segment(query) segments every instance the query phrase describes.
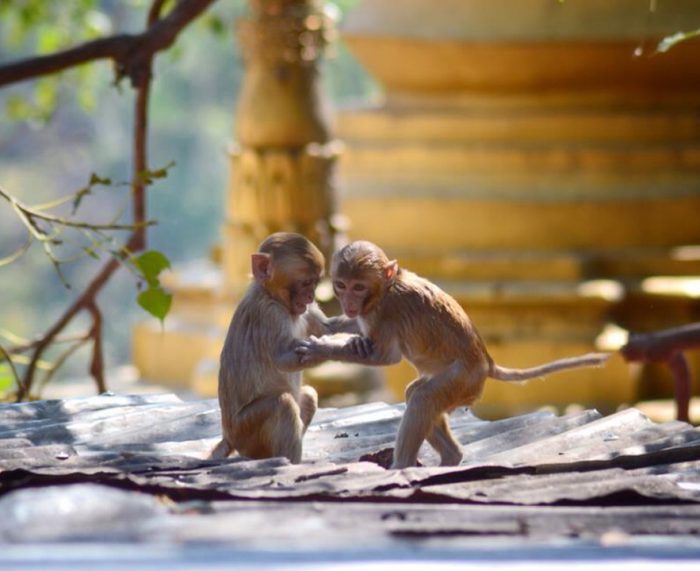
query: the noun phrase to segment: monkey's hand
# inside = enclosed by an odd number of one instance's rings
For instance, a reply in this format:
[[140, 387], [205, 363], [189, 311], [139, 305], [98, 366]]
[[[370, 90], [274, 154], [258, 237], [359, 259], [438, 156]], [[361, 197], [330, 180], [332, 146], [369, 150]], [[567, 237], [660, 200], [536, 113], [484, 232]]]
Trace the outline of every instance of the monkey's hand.
[[308, 365], [317, 364], [329, 359], [330, 358], [331, 346], [322, 338], [311, 336], [309, 338], [298, 341], [295, 351], [299, 357], [300, 363]]
[[357, 356], [364, 360], [370, 357], [373, 353], [374, 345], [371, 339], [360, 335], [353, 335], [345, 346], [351, 351], [353, 355]]
[[311, 336], [307, 339], [300, 341], [295, 350], [298, 355], [302, 364], [318, 363], [329, 360], [360, 362], [365, 359], [372, 353], [373, 345], [370, 339], [357, 335], [333, 335], [320, 337]]

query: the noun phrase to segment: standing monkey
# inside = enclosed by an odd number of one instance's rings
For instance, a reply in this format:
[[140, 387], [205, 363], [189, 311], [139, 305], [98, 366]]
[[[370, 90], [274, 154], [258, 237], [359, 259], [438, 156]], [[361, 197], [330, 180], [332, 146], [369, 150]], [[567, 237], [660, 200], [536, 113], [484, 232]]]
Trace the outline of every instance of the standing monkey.
[[[313, 302], [315, 290], [323, 271], [324, 258], [321, 252], [303, 236], [290, 233], [277, 233], [268, 237], [251, 257], [253, 281], [234, 313], [221, 355], [218, 392], [221, 414], [223, 438], [211, 454], [211, 458], [225, 458], [235, 450], [248, 458], [286, 457], [293, 463], [301, 462], [302, 438], [317, 409], [317, 393], [311, 386], [301, 386], [301, 369], [320, 363], [307, 358], [303, 364], [296, 350], [306, 336], [357, 330], [357, 322], [343, 317], [328, 319]], [[345, 338], [335, 347], [345, 358], [369, 356], [369, 346], [364, 338], [355, 335]]]
[[[448, 414], [458, 407], [472, 405], [481, 395], [486, 377], [504, 381], [520, 381], [541, 376], [564, 369], [602, 365], [610, 356], [606, 354], [589, 354], [578, 357], [558, 360], [528, 369], [510, 369], [495, 364], [473, 324], [457, 301], [429, 281], [399, 267], [396, 260], [389, 260], [382, 250], [370, 242], [360, 241], [349, 244], [334, 255], [332, 266], [333, 288], [346, 316], [359, 318], [360, 326], [372, 343], [369, 357], [350, 358], [369, 365], [387, 365], [397, 363], [404, 357], [414, 365], [420, 376], [406, 387], [406, 408], [396, 440], [392, 468], [415, 466], [420, 445], [425, 439], [441, 456], [441, 465], [456, 465], [462, 460], [462, 452], [448, 425]], [[326, 339], [312, 338], [297, 350], [304, 359], [347, 359], [335, 344]]]

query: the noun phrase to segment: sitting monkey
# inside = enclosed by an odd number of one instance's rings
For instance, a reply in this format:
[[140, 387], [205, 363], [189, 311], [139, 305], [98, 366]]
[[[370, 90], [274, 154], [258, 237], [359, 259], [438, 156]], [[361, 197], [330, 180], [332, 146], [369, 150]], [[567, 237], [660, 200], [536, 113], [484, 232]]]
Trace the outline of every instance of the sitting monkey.
[[[303, 236], [290, 233], [277, 233], [268, 237], [251, 257], [253, 281], [235, 310], [221, 354], [218, 391], [223, 437], [211, 454], [211, 458], [225, 458], [235, 450], [244, 456], [255, 459], [282, 456], [294, 463], [301, 462], [303, 436], [317, 408], [317, 393], [311, 386], [301, 386], [301, 369], [321, 363], [308, 357], [303, 365], [297, 350], [302, 340], [310, 335], [359, 331], [356, 321], [341, 317], [328, 319], [314, 303], [314, 293], [324, 268], [324, 258], [321, 252]], [[358, 335], [344, 336], [338, 350], [343, 358], [360, 358], [369, 356], [369, 343]]]
[[[404, 357], [414, 365], [420, 376], [406, 387], [406, 408], [396, 440], [392, 468], [415, 466], [420, 445], [426, 439], [441, 456], [441, 465], [456, 465], [462, 460], [462, 452], [448, 425], [448, 414], [458, 407], [472, 405], [481, 395], [485, 380], [489, 377], [504, 381], [518, 381], [542, 376], [560, 370], [579, 367], [600, 366], [609, 358], [609, 354], [590, 354], [568, 359], [562, 359], [528, 369], [509, 369], [495, 364], [472, 322], [457, 301], [429, 281], [399, 267], [395, 260], [390, 260], [378, 246], [366, 241], [352, 242], [335, 254], [332, 263], [333, 288], [346, 316], [359, 319], [360, 326], [372, 343], [369, 356], [350, 356], [350, 360], [369, 365], [387, 365], [397, 363]], [[312, 338], [297, 349], [305, 360], [331, 359], [348, 360], [348, 353], [342, 346], [328, 338]]]

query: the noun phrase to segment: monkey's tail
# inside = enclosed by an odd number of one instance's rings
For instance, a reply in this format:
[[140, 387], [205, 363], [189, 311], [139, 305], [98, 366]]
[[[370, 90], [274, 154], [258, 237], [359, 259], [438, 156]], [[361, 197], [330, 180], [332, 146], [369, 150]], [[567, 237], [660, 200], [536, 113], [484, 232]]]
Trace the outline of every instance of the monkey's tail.
[[503, 367], [493, 363], [489, 375], [493, 379], [504, 381], [522, 381], [547, 375], [558, 371], [575, 368], [584, 367], [600, 367], [604, 365], [612, 355], [609, 353], [589, 353], [581, 356], [559, 359], [536, 367], [521, 369], [515, 369]]

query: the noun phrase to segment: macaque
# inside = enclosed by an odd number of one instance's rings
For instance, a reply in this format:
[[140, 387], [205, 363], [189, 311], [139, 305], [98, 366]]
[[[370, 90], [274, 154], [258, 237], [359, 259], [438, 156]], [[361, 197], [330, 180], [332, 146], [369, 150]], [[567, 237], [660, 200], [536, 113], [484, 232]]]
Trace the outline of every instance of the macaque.
[[[301, 386], [301, 370], [322, 361], [307, 358], [302, 365], [300, 356], [295, 350], [308, 335], [359, 331], [356, 321], [341, 317], [328, 319], [314, 303], [314, 293], [324, 268], [324, 256], [314, 245], [301, 235], [289, 233], [275, 233], [267, 238], [251, 258], [253, 281], [235, 310], [221, 354], [218, 393], [221, 415], [223, 438], [211, 453], [212, 458], [225, 458], [235, 451], [244, 456], [255, 459], [282, 456], [294, 463], [301, 462], [303, 436], [317, 409], [317, 393], [311, 386]], [[369, 356], [367, 341], [358, 335], [346, 336], [335, 347], [343, 358]]]
[[[442, 465], [458, 465], [462, 458], [462, 449], [449, 428], [448, 414], [460, 406], [471, 406], [481, 395], [487, 377], [503, 381], [520, 381], [571, 368], [601, 366], [610, 356], [599, 353], [558, 360], [528, 369], [512, 369], [499, 366], [493, 361], [473, 324], [458, 302], [431, 282], [399, 267], [396, 260], [390, 260], [378, 246], [366, 241], [357, 241], [346, 246], [335, 254], [332, 263], [332, 278], [334, 291], [347, 318], [358, 318], [362, 330], [372, 343], [368, 357], [352, 357], [352, 361], [370, 365], [386, 365], [398, 363], [403, 356], [414, 365], [420, 375], [406, 387], [406, 409], [400, 425], [395, 445], [392, 468], [415, 467], [420, 446], [425, 439], [439, 453]], [[343, 358], [335, 345], [325, 339], [311, 338], [296, 351], [309, 360]]]

